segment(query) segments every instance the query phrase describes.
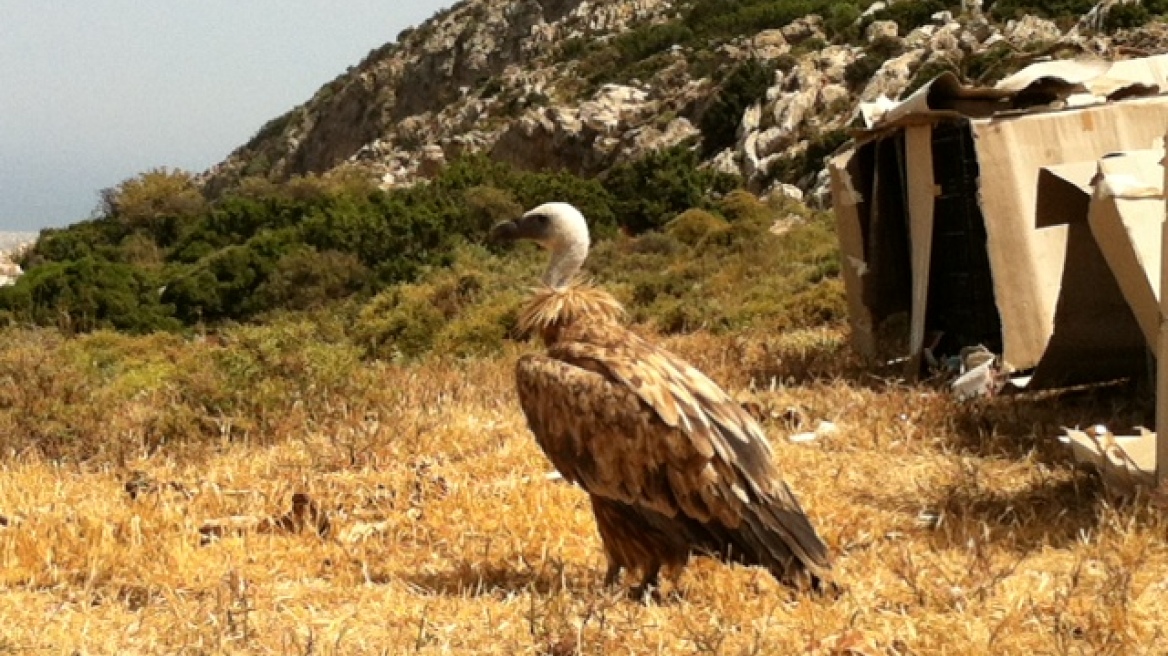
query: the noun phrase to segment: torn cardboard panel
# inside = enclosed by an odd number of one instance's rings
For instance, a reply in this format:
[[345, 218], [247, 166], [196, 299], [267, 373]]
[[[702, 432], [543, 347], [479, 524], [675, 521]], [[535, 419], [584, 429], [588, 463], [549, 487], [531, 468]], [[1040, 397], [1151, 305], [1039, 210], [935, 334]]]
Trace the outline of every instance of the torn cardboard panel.
[[868, 273], [865, 239], [859, 216], [868, 215], [867, 196], [857, 188], [868, 190], [871, 186], [866, 177], [873, 170], [857, 152], [849, 150], [832, 159], [829, 165], [832, 195], [834, 200], [834, 212], [837, 218], [837, 233], [843, 258], [842, 271], [853, 334], [853, 345], [860, 353], [871, 354], [875, 351], [874, 339], [875, 329], [871, 322], [871, 314], [864, 301], [863, 282]]
[[1017, 369], [1034, 368], [1042, 357], [1054, 328], [1055, 309], [1061, 294], [1076, 294], [1079, 288], [1065, 289], [1063, 268], [1068, 250], [1077, 248], [1067, 243], [1069, 225], [1036, 229], [1038, 175], [1042, 167], [1068, 162], [1094, 160], [1116, 151], [1149, 148], [1163, 137], [1164, 126], [1168, 124], [1168, 97], [1161, 96], [1077, 109], [971, 122], [982, 172], [979, 187], [988, 240], [987, 244], [997, 305], [1002, 318], [1004, 359]]
[[949, 118], [993, 118], [1038, 108], [1059, 109], [1111, 102], [1139, 96], [1151, 96], [1168, 91], [1168, 54], [1136, 59], [1112, 61], [1089, 57], [1072, 60], [1057, 60], [1035, 63], [998, 82], [994, 87], [975, 87], [963, 85], [952, 72], [944, 72], [898, 103], [882, 97], [861, 107], [865, 125], [872, 131], [892, 129], [927, 119], [942, 120]]
[[[1121, 89], [1165, 88], [1168, 55], [1117, 64], [1058, 62], [1016, 78], [1008, 86], [990, 89], [963, 87], [951, 76], [941, 76], [883, 115], [830, 163], [844, 260], [858, 265], [844, 267], [854, 341], [861, 351], [872, 349], [883, 326], [903, 327], [899, 355], [918, 355], [924, 335], [948, 335], [950, 351], [976, 343], [988, 344], [1015, 371], [1043, 366], [1079, 368], [1071, 375], [1035, 370], [1035, 387], [1071, 380], [1088, 382], [1104, 372], [1143, 371], [1145, 335], [1130, 311], [1099, 340], [1107, 321], [1081, 319], [1074, 310], [1109, 292], [1122, 304], [1123, 295], [1100, 250], [1089, 252], [1096, 235], [1117, 229], [1102, 216], [1090, 227], [1087, 217], [1093, 187], [1087, 173], [1108, 153], [1150, 148], [1161, 141], [1168, 121], [1168, 95], [1110, 101]], [[1132, 190], [1147, 194], [1149, 189], [1115, 174], [1118, 212]], [[912, 163], [926, 161], [920, 149], [928, 147], [934, 164], [932, 189], [917, 187], [930, 184]], [[1073, 109], [1060, 102], [1070, 95], [1089, 95], [1096, 103]], [[1092, 373], [1083, 361], [1088, 357], [1111, 357], [1114, 362]], [[921, 201], [932, 194], [932, 236], [927, 232]], [[931, 139], [906, 138], [926, 126], [932, 130]], [[1058, 331], [1057, 358], [1043, 358]], [[1030, 104], [1060, 88], [1053, 104]], [[927, 280], [920, 259], [930, 250]], [[1112, 276], [1110, 285], [1098, 283], [1101, 275]], [[957, 214], [956, 227], [941, 225]], [[1057, 167], [1079, 163], [1078, 172]], [[1064, 319], [1080, 325], [1055, 325]]]
[[1100, 161], [1097, 182], [1090, 204], [1088, 219], [1094, 238], [1114, 274], [1125, 300], [1137, 320], [1149, 350], [1154, 352], [1161, 321], [1159, 307], [1161, 255], [1160, 239], [1165, 213], [1162, 164], [1164, 153], [1163, 148], [1144, 151], [1135, 151], [1106, 158]]
[[[1090, 237], [1083, 233], [1082, 238], [1095, 243], [1111, 274], [1103, 289], [1092, 289], [1109, 305], [1118, 305], [1119, 299], [1126, 303], [1141, 331], [1144, 348], [1153, 349], [1160, 324], [1160, 234], [1164, 211], [1162, 159], [1163, 147], [1108, 155], [1098, 160], [1066, 163], [1042, 169], [1038, 186], [1038, 225], [1048, 225], [1060, 222], [1068, 224], [1086, 221], [1090, 228]], [[1069, 244], [1068, 266], [1080, 266], [1084, 258], [1097, 258], [1090, 245], [1082, 246], [1078, 254]], [[1079, 302], [1080, 312], [1091, 313], [1087, 303]], [[1064, 287], [1077, 284], [1064, 278]], [[1112, 279], [1120, 293], [1116, 294], [1110, 284]], [[1107, 312], [1107, 307], [1100, 307], [1097, 312]]]
[[910, 320], [908, 372], [910, 377], [920, 370], [920, 359], [924, 346], [933, 240], [936, 194], [932, 146], [932, 127], [928, 124], [911, 126], [906, 129], [905, 145], [908, 188], [909, 240], [911, 251], [912, 296]]
[[1065, 252], [1051, 332], [1029, 384], [1029, 389], [1047, 389], [1134, 377], [1146, 373], [1147, 345], [1136, 318], [1125, 300], [1119, 285], [1088, 225], [1081, 220], [1065, 226]]

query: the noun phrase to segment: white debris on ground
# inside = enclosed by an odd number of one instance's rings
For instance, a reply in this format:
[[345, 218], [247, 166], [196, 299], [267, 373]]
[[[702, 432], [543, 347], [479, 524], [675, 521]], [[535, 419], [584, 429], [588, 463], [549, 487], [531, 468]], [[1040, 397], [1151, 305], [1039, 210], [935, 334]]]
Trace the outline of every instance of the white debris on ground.
[[789, 436], [788, 440], [793, 443], [799, 443], [810, 442], [819, 439], [836, 435], [839, 431], [838, 425], [829, 421], [824, 420], [819, 422], [814, 431], [796, 433]]
[[1002, 367], [1000, 358], [983, 345], [962, 348], [958, 356], [951, 357], [943, 363], [937, 363], [926, 353], [928, 359], [943, 370], [956, 373], [958, 377], [949, 385], [957, 401], [964, 401], [997, 395], [1008, 381], [1009, 371]]
[[1064, 427], [1065, 435], [1059, 437], [1059, 441], [1070, 446], [1076, 462], [1098, 470], [1109, 494], [1118, 497], [1130, 497], [1140, 489], [1152, 489], [1155, 485], [1156, 455], [1156, 433], [1138, 426], [1139, 435], [1116, 436], [1105, 426], [1100, 424], [1084, 430]]

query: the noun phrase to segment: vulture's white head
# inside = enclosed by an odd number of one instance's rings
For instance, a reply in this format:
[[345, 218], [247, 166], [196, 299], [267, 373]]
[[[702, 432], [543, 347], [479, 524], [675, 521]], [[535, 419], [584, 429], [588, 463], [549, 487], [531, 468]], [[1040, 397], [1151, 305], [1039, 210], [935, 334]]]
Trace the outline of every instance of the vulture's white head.
[[514, 240], [526, 239], [536, 242], [550, 252], [551, 260], [542, 281], [551, 288], [560, 289], [567, 287], [579, 271], [588, 253], [590, 238], [586, 221], [581, 212], [568, 203], [550, 201], [525, 213], [521, 218], [496, 225], [491, 232], [493, 239]]

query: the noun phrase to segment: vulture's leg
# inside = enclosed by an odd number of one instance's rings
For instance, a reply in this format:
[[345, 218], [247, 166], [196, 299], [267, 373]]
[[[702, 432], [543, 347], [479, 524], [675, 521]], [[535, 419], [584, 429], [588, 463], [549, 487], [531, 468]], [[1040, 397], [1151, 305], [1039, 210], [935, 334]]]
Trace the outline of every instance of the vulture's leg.
[[612, 588], [618, 583], [618, 579], [622, 570], [622, 566], [614, 560], [609, 559], [608, 565], [604, 579], [604, 586], [607, 588]]
[[659, 575], [661, 567], [661, 563], [655, 562], [646, 566], [643, 577], [639, 585], [632, 589], [631, 594], [636, 598], [644, 600], [648, 596], [656, 597], [659, 589]]

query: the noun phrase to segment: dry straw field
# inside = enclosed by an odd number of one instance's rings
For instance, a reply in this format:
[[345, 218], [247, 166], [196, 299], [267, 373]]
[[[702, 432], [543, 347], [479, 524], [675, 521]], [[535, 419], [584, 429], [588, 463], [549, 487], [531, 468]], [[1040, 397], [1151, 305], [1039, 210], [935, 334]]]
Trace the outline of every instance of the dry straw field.
[[[209, 339], [104, 334], [65, 339], [52, 331], [8, 329], [0, 353], [0, 516], [0, 653], [337, 654], [1131, 654], [1168, 652], [1162, 630], [1168, 595], [1165, 524], [1144, 502], [1112, 507], [1091, 477], [1073, 470], [1052, 440], [1059, 426], [1110, 418], [1117, 423], [1142, 421], [1144, 410], [1127, 388], [958, 405], [938, 388], [886, 382], [850, 361], [840, 329], [671, 337], [665, 342], [743, 398], [758, 403], [781, 465], [835, 556], [844, 595], [834, 600], [790, 593], [761, 571], [696, 559], [660, 602], [640, 603], [601, 588], [604, 562], [584, 493], [546, 476], [550, 468], [526, 429], [513, 392], [511, 363], [528, 345], [512, 344], [498, 357], [387, 364], [364, 360], [318, 324], [288, 322], [269, 327], [243, 327]], [[307, 494], [328, 522], [280, 521], [296, 493]], [[839, 431], [812, 442], [792, 443], [786, 438], [823, 420], [836, 423]]]

